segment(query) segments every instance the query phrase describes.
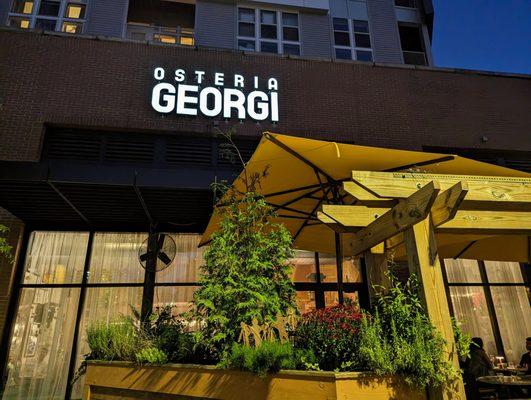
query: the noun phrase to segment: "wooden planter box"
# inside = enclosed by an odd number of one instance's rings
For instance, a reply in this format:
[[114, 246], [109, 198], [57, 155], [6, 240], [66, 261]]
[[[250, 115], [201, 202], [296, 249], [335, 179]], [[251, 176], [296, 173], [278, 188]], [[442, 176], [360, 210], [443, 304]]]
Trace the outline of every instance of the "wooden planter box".
[[90, 362], [87, 369], [83, 398], [87, 400], [149, 399], [166, 400], [200, 399], [269, 400], [332, 400], [336, 399], [347, 400], [381, 400], [386, 399], [423, 400], [427, 398], [424, 392], [413, 390], [397, 377], [379, 378], [367, 373], [349, 372], [342, 373], [309, 371], [282, 371], [264, 378], [260, 378], [254, 374], [240, 371], [216, 369], [212, 366], [205, 366], [181, 364], [170, 364], [162, 366], [148, 366], [140, 367], [124, 362]]

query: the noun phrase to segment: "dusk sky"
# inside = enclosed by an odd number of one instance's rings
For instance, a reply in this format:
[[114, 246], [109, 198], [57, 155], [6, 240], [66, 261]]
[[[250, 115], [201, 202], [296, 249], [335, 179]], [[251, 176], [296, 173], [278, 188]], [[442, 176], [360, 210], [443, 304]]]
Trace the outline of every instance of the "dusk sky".
[[436, 66], [531, 74], [531, 0], [433, 0], [435, 11], [435, 17], [432, 47]]

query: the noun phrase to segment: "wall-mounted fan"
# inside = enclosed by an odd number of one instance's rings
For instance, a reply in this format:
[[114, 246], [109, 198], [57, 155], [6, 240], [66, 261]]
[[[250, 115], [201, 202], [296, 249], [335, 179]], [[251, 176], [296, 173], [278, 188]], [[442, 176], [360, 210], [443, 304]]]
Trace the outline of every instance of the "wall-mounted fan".
[[153, 256], [153, 252], [147, 250], [150, 240], [155, 239], [157, 244], [155, 268], [153, 269], [158, 272], [163, 270], [169, 266], [175, 257], [176, 253], [176, 244], [174, 240], [170, 235], [161, 233], [157, 234], [153, 234], [140, 245], [138, 255], [139, 261], [142, 267], [146, 269], [148, 264], [148, 260]]

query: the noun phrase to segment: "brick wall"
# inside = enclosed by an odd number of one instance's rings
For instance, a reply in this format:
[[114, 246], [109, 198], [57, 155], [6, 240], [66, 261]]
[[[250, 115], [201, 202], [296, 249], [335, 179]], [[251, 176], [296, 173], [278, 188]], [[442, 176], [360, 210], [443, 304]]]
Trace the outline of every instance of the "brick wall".
[[[280, 122], [275, 126], [267, 122], [237, 124], [238, 134], [256, 135], [265, 130], [316, 138], [351, 142], [359, 144], [409, 149], [421, 149], [423, 145], [518, 150], [531, 150], [531, 114], [529, 108], [531, 97], [531, 78], [520, 76], [495, 76], [487, 74], [385, 66], [350, 62], [334, 62], [304, 59], [287, 59], [279, 56], [251, 55], [230, 51], [182, 48], [169, 46], [46, 35], [0, 29], [0, 160], [35, 160], [39, 158], [43, 123], [152, 132], [210, 132], [216, 121], [199, 117], [163, 116], [152, 110], [150, 104], [153, 68], [160, 65], [167, 68], [204, 69], [209, 76], [215, 71], [242, 73], [246, 76], [276, 77], [280, 84]], [[481, 142], [481, 136], [488, 136], [488, 143]], [[221, 128], [230, 124], [218, 121]]]

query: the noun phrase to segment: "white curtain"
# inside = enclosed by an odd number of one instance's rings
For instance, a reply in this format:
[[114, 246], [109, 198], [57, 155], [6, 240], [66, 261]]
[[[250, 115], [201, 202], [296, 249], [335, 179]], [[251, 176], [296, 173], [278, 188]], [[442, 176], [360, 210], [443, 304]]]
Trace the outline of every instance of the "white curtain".
[[[522, 354], [526, 352], [526, 339], [531, 333], [531, 309], [526, 289], [524, 286], [491, 286], [491, 291], [497, 319], [504, 346], [506, 357], [508, 362], [516, 365], [520, 360]], [[485, 261], [485, 265], [489, 283], [523, 283], [520, 267], [519, 263]]]
[[204, 259], [203, 255], [206, 247], [198, 248], [201, 236], [197, 234], [170, 234], [175, 241], [176, 245], [176, 254], [175, 258], [167, 268], [157, 273], [156, 278], [156, 282], [172, 283], [177, 282], [196, 282], [199, 278], [200, 267], [204, 264]]
[[24, 283], [29, 284], [50, 284], [81, 283], [88, 240], [88, 233], [84, 232], [71, 232], [37, 231], [31, 233], [29, 240], [24, 270]]

